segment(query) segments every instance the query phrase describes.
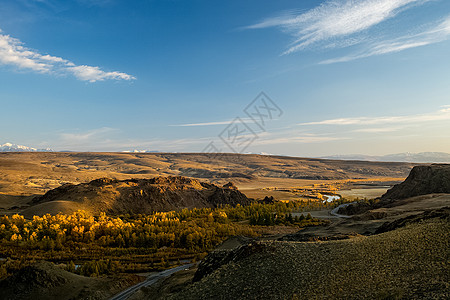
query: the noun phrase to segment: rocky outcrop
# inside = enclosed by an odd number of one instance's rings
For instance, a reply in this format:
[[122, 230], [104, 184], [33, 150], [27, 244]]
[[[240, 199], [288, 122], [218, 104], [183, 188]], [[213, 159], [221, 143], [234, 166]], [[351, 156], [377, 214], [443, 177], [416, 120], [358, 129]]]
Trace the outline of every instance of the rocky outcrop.
[[272, 196], [265, 196], [264, 199], [258, 201], [261, 203], [264, 204], [271, 204], [275, 203], [274, 197]]
[[148, 213], [159, 211], [179, 210], [185, 208], [218, 207], [224, 205], [236, 206], [237, 204], [244, 205], [250, 204], [251, 200], [233, 186], [221, 187], [194, 179], [183, 177], [157, 177], [149, 179], [141, 179], [117, 180], [106, 178], [97, 179], [90, 182], [76, 185], [67, 184], [49, 191], [44, 195], [35, 197], [32, 201], [31, 205], [37, 205], [51, 201], [72, 201], [81, 204], [94, 213], [102, 211], [115, 214], [136, 213]]
[[435, 193], [450, 193], [450, 164], [433, 164], [429, 166], [417, 166], [412, 169], [409, 175], [404, 182], [395, 186], [389, 190], [381, 197], [381, 201], [390, 199], [395, 200], [408, 198], [423, 195]]
[[[400, 200], [429, 194], [450, 193], [450, 164], [433, 164], [428, 166], [415, 166], [411, 171], [408, 177], [401, 183], [394, 186], [385, 193], [382, 197], [366, 202], [358, 202], [343, 206], [338, 211], [339, 214], [348, 215], [355, 215], [364, 213], [369, 210], [384, 207], [390, 207], [397, 206], [401, 201]], [[379, 217], [372, 215], [367, 215], [364, 217], [370, 217], [376, 219]], [[381, 215], [379, 218], [385, 217]]]
[[247, 244], [238, 247], [232, 250], [221, 250], [223, 249], [216, 250], [210, 253], [201, 261], [195, 274], [193, 280], [194, 282], [199, 281], [206, 276], [207, 276], [222, 266], [232, 262], [237, 262], [256, 253], [260, 252], [265, 251], [271, 247], [269, 244], [254, 241]]
[[227, 184], [223, 185], [223, 188], [227, 188], [235, 190], [237, 190], [237, 188], [234, 184], [233, 182], [228, 182]]

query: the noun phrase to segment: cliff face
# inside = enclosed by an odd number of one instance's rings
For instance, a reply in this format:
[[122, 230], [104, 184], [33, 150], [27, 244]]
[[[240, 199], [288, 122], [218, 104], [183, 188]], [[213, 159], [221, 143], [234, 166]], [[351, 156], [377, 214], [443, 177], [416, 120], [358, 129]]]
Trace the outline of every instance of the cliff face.
[[36, 196], [30, 204], [37, 205], [52, 201], [70, 201], [83, 204], [89, 211], [98, 212], [102, 211], [115, 214], [136, 213], [150, 213], [156, 211], [163, 211], [178, 210], [184, 208], [190, 208], [217, 207], [223, 205], [247, 205], [252, 201], [235, 188], [221, 187], [194, 179], [183, 177], [156, 177], [151, 179], [143, 179], [117, 180], [103, 178], [77, 185], [65, 185], [52, 190], [41, 196]]
[[372, 209], [389, 206], [395, 206], [402, 202], [396, 200], [400, 200], [418, 196], [441, 193], [450, 194], [450, 164], [433, 164], [428, 166], [415, 166], [411, 171], [408, 177], [401, 183], [394, 186], [390, 189], [380, 198], [375, 203], [371, 204], [363, 202], [348, 205], [339, 209], [338, 213], [346, 215], [353, 215], [360, 214]]
[[383, 200], [392, 200], [403, 199], [411, 197], [435, 193], [450, 193], [450, 164], [434, 164], [429, 166], [415, 166], [411, 171], [405, 181], [400, 184], [396, 185], [386, 192], [381, 198]]

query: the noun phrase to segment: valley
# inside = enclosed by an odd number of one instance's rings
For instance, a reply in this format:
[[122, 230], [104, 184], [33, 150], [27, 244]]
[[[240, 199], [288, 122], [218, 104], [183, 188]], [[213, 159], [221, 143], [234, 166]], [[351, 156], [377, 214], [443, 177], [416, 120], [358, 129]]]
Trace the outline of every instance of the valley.
[[[0, 274], [5, 295], [15, 295], [15, 299], [28, 299], [29, 295], [45, 292], [50, 296], [36, 299], [54, 299], [65, 293], [76, 299], [92, 294], [91, 299], [108, 299], [116, 295], [116, 299], [226, 299], [243, 297], [249, 299], [306, 299], [319, 295], [331, 297], [337, 289], [343, 298], [360, 291], [361, 279], [366, 283], [367, 298], [381, 298], [385, 295], [408, 296], [411, 289], [420, 291], [425, 298], [446, 295], [444, 275], [449, 268], [446, 256], [450, 199], [449, 165], [344, 161], [274, 156], [227, 154], [213, 158], [206, 154], [160, 153], [0, 153]], [[432, 265], [438, 277], [431, 279], [424, 265]], [[28, 289], [21, 285], [25, 277], [32, 283]], [[374, 271], [380, 269], [390, 275], [381, 277]], [[414, 268], [409, 258], [419, 254]], [[421, 257], [423, 251], [432, 251], [429, 257]], [[407, 278], [407, 284], [397, 278]], [[342, 272], [351, 276], [344, 279]], [[418, 242], [421, 247], [411, 247]]]
[[[36, 153], [24, 152], [0, 152], [0, 213], [13, 214], [23, 211], [34, 197], [65, 184], [76, 184], [85, 183], [101, 178], [119, 180], [152, 178], [156, 176], [180, 176], [196, 178], [214, 184], [223, 185], [231, 181], [249, 198], [261, 199], [267, 196], [272, 196], [281, 201], [288, 200], [303, 199], [305, 195], [292, 190], [303, 188], [320, 192], [336, 192], [337, 188], [345, 190], [363, 186], [372, 188], [378, 186], [386, 189], [393, 184], [400, 182], [406, 177], [414, 164], [410, 163], [393, 163], [315, 159], [275, 156], [229, 154], [213, 157], [207, 154], [171, 153], [71, 153], [40, 152]], [[371, 189], [363, 189], [353, 196], [351, 192], [346, 192], [349, 198], [372, 196]]]

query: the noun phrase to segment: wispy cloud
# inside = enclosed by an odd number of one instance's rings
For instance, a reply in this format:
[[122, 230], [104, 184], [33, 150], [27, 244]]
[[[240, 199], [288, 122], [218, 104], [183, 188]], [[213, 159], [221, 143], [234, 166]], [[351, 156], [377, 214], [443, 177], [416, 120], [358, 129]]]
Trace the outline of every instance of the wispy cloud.
[[444, 106], [438, 111], [433, 113], [412, 115], [400, 116], [393, 116], [371, 117], [365, 117], [343, 118], [332, 119], [312, 122], [303, 123], [297, 124], [302, 126], [311, 125], [368, 125], [391, 124], [400, 124], [421, 123], [426, 122], [437, 121], [450, 120], [450, 106]]
[[262, 139], [254, 141], [254, 145], [269, 145], [290, 144], [302, 144], [317, 143], [321, 143], [349, 139], [345, 137], [327, 136], [323, 136], [311, 134], [303, 134], [305, 135], [295, 136], [283, 137], [267, 139]]
[[[354, 34], [362, 32], [384, 21], [394, 17], [400, 12], [409, 8], [414, 5], [419, 5], [431, 0], [362, 0], [358, 1], [350, 0], [336, 0], [325, 2], [318, 7], [302, 13], [294, 12], [290, 12], [283, 15], [267, 19], [262, 22], [246, 27], [252, 29], [275, 27], [280, 28], [294, 37], [294, 40], [284, 54], [289, 54], [323, 42], [332, 43], [338, 39], [347, 38]], [[345, 45], [357, 43], [357, 39], [350, 39], [345, 43], [339, 42]]]
[[404, 127], [376, 127], [372, 128], [363, 128], [354, 130], [354, 132], [367, 133], [379, 133], [394, 132], [399, 130], [403, 128]]
[[78, 133], [61, 133], [60, 136], [64, 143], [69, 145], [89, 142], [93, 142], [95, 140], [99, 138], [102, 138], [114, 132], [118, 131], [119, 130], [113, 128], [107, 127], [103, 127], [101, 128], [95, 129], [84, 132]]
[[408, 49], [424, 46], [444, 41], [450, 38], [450, 15], [445, 20], [441, 22], [436, 26], [430, 29], [413, 35], [409, 35], [390, 40], [373, 43], [367, 46], [365, 50], [355, 54], [327, 60], [321, 62], [321, 64], [328, 64], [342, 62], [346, 62], [358, 59], [372, 56], [398, 52]]
[[174, 151], [191, 151], [195, 149], [201, 148], [215, 137], [195, 138], [167, 139], [151, 138], [153, 139], [136, 139], [124, 138], [120, 129], [105, 127], [79, 132], [64, 132], [59, 134], [59, 139], [52, 144], [53, 149], [60, 150], [83, 151], [132, 151], [136, 149], [141, 150], [152, 150], [173, 152]]
[[[227, 125], [233, 122], [233, 120], [229, 120], [227, 121], [208, 122], [200, 123], [196, 123], [180, 124], [176, 124], [170, 125], [168, 126], [177, 127], [188, 127], [207, 126], [226, 125]], [[246, 118], [241, 118], [242, 121], [246, 122], [250, 122], [253, 120]]]
[[98, 66], [76, 65], [70, 61], [59, 57], [46, 54], [45, 55], [41, 54], [34, 50], [25, 47], [21, 41], [8, 35], [4, 35], [0, 29], [0, 65], [10, 65], [22, 70], [44, 73], [71, 75], [75, 76], [79, 80], [92, 82], [108, 80], [132, 80], [136, 77], [125, 73], [115, 71], [111, 72], [103, 71]]

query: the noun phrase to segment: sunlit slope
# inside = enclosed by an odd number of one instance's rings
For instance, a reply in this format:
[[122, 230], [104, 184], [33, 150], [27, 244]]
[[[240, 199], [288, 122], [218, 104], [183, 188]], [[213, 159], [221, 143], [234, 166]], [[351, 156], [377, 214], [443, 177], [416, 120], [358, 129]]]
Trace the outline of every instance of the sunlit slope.
[[170, 176], [166, 177], [156, 177], [149, 179], [139, 179], [117, 180], [105, 178], [95, 180], [77, 185], [67, 184], [49, 191], [44, 195], [35, 197], [30, 203], [31, 207], [22, 212], [27, 216], [40, 215], [47, 213], [57, 213], [58, 208], [62, 213], [70, 213], [79, 209], [96, 214], [103, 212], [111, 214], [137, 214], [144, 213], [148, 214], [157, 211], [163, 211], [180, 210], [184, 208], [211, 208], [225, 205], [236, 206], [237, 204], [248, 205], [251, 201], [231, 184], [229, 186], [221, 187], [194, 179], [180, 176]]

